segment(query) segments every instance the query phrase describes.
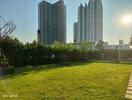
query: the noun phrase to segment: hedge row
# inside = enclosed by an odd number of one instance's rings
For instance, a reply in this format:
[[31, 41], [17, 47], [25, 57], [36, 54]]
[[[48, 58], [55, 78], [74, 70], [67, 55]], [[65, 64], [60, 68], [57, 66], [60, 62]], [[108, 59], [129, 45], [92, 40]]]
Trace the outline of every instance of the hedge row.
[[10, 65], [14, 66], [18, 66], [33, 65], [40, 65], [44, 64], [59, 63], [69, 62], [78, 61], [88, 61], [92, 59], [99, 59], [101, 55], [102, 54], [98, 51], [82, 50], [80, 50], [75, 48], [74, 45], [70, 44], [68, 44], [56, 43], [51, 46], [41, 45], [34, 41], [33, 43], [28, 43], [24, 44], [22, 43], [17, 39], [5, 38], [7, 39], [0, 40], [0, 47], [3, 51], [8, 60]]
[[121, 51], [115, 50], [106, 50], [102, 53], [104, 53], [104, 59], [109, 59], [107, 60], [115, 59], [119, 59], [119, 55], [120, 55], [120, 59], [132, 59], [132, 50], [131, 49], [129, 50], [119, 50]]

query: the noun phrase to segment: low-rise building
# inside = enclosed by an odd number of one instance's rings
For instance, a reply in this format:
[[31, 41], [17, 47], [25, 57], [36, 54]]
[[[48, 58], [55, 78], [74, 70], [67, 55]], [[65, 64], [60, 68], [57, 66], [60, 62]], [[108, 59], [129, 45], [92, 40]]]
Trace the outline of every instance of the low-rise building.
[[119, 50], [117, 49], [122, 50], [127, 50], [132, 49], [132, 46], [131, 48], [130, 44], [120, 44], [116, 45], [105, 45], [104, 48], [106, 50]]

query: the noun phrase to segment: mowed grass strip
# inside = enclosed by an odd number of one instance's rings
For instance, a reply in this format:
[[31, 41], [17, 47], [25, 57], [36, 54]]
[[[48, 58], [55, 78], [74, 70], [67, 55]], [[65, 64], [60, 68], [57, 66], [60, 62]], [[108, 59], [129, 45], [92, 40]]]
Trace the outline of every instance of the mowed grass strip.
[[[58, 65], [53, 65], [45, 66], [48, 68], [44, 68], [40, 70], [36, 70], [18, 74], [2, 77], [1, 76], [0, 83], [0, 96], [1, 100], [5, 98], [3, 98], [3, 95], [11, 96], [12, 95], [18, 95], [17, 100], [69, 100], [124, 100], [124, 98], [130, 75], [132, 71], [132, 65], [130, 64], [122, 64], [102, 63], [98, 63], [94, 62], [96, 63], [92, 63], [76, 64], [72, 64], [72, 66], [66, 66], [58, 67]], [[7, 97], [6, 96], [6, 100], [11, 99]], [[55, 67], [56, 68], [51, 68], [51, 67]]]

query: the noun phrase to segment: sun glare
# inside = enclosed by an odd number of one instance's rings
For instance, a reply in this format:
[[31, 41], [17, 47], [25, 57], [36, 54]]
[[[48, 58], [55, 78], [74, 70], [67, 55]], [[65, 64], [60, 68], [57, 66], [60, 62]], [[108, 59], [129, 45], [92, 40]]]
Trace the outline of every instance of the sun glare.
[[124, 16], [122, 20], [125, 24], [129, 24], [132, 23], [132, 15], [127, 15], [125, 16]]

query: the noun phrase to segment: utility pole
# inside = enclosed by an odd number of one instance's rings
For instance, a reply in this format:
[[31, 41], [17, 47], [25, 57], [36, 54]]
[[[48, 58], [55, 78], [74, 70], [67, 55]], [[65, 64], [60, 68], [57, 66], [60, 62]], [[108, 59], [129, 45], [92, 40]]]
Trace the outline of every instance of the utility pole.
[[118, 60], [121, 61], [121, 45], [123, 44], [123, 40], [122, 39], [121, 41], [119, 37], [119, 42], [118, 49]]
[[118, 50], [118, 59], [120, 62], [121, 58], [121, 54], [120, 45], [119, 43]]

